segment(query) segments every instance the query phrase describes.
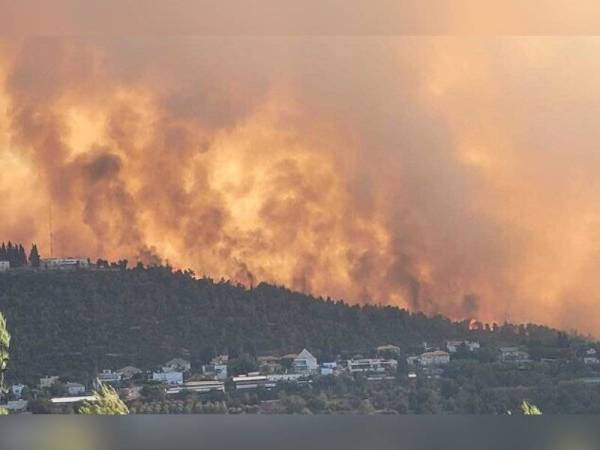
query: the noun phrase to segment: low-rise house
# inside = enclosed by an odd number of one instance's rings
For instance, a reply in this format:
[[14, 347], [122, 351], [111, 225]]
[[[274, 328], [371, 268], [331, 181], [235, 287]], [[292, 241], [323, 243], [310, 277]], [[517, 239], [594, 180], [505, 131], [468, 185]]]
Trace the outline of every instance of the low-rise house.
[[10, 262], [8, 261], [0, 261], [0, 272], [5, 272], [9, 270], [10, 268]]
[[269, 381], [265, 375], [247, 374], [249, 375], [241, 375], [233, 378], [233, 382], [236, 390], [255, 389], [262, 388], [266, 389], [270, 389], [276, 387], [276, 382]]
[[55, 383], [59, 380], [59, 376], [45, 376], [47, 377], [40, 378], [40, 381], [39, 385], [40, 389], [46, 389], [51, 387]]
[[586, 350], [586, 355], [589, 356], [596, 356], [597, 354], [597, 353], [596, 349], [592, 348], [588, 348], [590, 349]]
[[227, 355], [223, 356], [223, 355], [212, 359], [210, 364], [206, 364], [202, 366], [202, 373], [203, 375], [212, 377], [216, 380], [226, 380], [228, 376], [228, 371], [227, 367], [228, 357]]
[[500, 350], [500, 357], [501, 361], [506, 362], [528, 362], [530, 358], [528, 353], [519, 349], [518, 347], [502, 347], [498, 350]]
[[433, 366], [445, 365], [449, 364], [450, 360], [450, 356], [448, 352], [438, 350], [436, 351], [426, 352], [420, 355], [418, 359], [419, 364], [424, 367]]
[[129, 380], [131, 379], [142, 372], [140, 369], [133, 366], [128, 366], [118, 369], [116, 373], [120, 376], [122, 380]]
[[90, 263], [87, 258], [77, 257], [67, 257], [63, 258], [45, 258], [41, 259], [40, 264], [40, 268], [48, 270], [65, 270], [86, 269], [90, 267]]
[[583, 358], [584, 364], [589, 365], [599, 365], [600, 363], [600, 359], [594, 356], [587, 356]]
[[185, 359], [179, 358], [174, 358], [164, 364], [163, 368], [163, 372], [186, 372], [191, 370], [191, 363]]
[[26, 386], [22, 384], [16, 384], [11, 386], [11, 391], [13, 395], [16, 399], [20, 399], [24, 390]]
[[305, 375], [296, 373], [290, 373], [286, 374], [270, 374], [266, 375], [267, 381], [278, 383], [276, 382], [297, 382], [304, 377], [305, 377]]
[[68, 382], [65, 386], [66, 392], [71, 396], [78, 396], [85, 393], [86, 389], [84, 385], [79, 383], [72, 382]]
[[347, 361], [347, 368], [350, 373], [383, 373], [387, 371], [395, 371], [398, 364], [396, 360], [388, 359], [383, 359], [377, 358], [373, 359], [363, 358], [364, 359], [350, 360]]
[[115, 372], [109, 369], [104, 369], [101, 373], [97, 375], [97, 379], [102, 383], [116, 383], [121, 381], [121, 375], [117, 372]]
[[195, 381], [189, 382], [176, 387], [168, 388], [166, 392], [168, 395], [177, 394], [185, 391], [198, 393], [221, 392], [225, 393], [225, 386], [224, 382], [220, 381]]
[[295, 373], [307, 374], [316, 373], [318, 370], [318, 364], [317, 360], [307, 349], [303, 349], [301, 353], [293, 360], [292, 365], [292, 371]]
[[183, 373], [175, 371], [170, 371], [166, 372], [152, 372], [152, 380], [160, 382], [169, 385], [179, 385], [183, 384]]
[[324, 376], [334, 375], [337, 369], [337, 363], [335, 362], [326, 362], [321, 364], [320, 369], [320, 373], [323, 377]]
[[476, 341], [462, 340], [449, 340], [446, 345], [448, 352], [452, 353], [456, 353], [460, 348], [464, 346], [468, 351], [472, 352], [480, 349], [480, 343]]

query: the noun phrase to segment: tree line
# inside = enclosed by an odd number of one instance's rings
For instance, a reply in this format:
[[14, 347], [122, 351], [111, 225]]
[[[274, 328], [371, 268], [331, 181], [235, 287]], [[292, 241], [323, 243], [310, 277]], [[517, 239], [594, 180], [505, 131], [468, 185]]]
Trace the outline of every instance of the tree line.
[[23, 267], [29, 265], [33, 267], [39, 267], [41, 258], [36, 244], [34, 243], [32, 246], [28, 257], [23, 245], [19, 243], [14, 244], [10, 241], [7, 243], [2, 242], [0, 249], [0, 261], [8, 261], [11, 268]]

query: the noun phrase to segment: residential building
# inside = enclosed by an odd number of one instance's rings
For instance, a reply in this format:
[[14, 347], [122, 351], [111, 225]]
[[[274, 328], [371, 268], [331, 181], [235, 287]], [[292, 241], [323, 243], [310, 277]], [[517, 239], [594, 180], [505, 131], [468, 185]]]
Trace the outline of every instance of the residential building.
[[121, 381], [121, 375], [117, 372], [115, 372], [109, 369], [104, 369], [101, 373], [97, 375], [97, 379], [102, 383], [116, 383]]
[[169, 385], [179, 385], [183, 384], [183, 372], [169, 371], [167, 372], [153, 372], [152, 376], [152, 380], [160, 382]]
[[592, 348], [588, 348], [590, 349], [586, 350], [586, 355], [589, 356], [596, 356], [597, 354], [597, 353], [596, 349]]
[[289, 373], [287, 374], [270, 374], [266, 375], [267, 381], [274, 382], [296, 382], [300, 380], [301, 378], [305, 377], [305, 375], [297, 373]]
[[20, 399], [22, 395], [23, 391], [26, 386], [22, 384], [16, 384], [11, 386], [11, 391], [15, 398]]
[[89, 259], [80, 257], [66, 257], [64, 258], [45, 258], [41, 259], [40, 266], [42, 269], [51, 270], [65, 270], [86, 269], [90, 267]]
[[192, 382], [188, 382], [176, 387], [168, 388], [166, 392], [169, 395], [181, 393], [182, 391], [186, 391], [199, 393], [220, 392], [225, 392], [225, 386], [224, 382], [220, 381], [194, 381]]
[[498, 350], [500, 350], [500, 357], [501, 361], [506, 362], [525, 362], [529, 361], [529, 355], [526, 351], [522, 351], [517, 347], [502, 347]]
[[10, 262], [8, 261], [0, 261], [0, 272], [5, 272], [9, 270], [10, 268]]
[[276, 382], [269, 381], [265, 375], [247, 374], [249, 375], [241, 375], [237, 377], [233, 377], [233, 382], [235, 386], [236, 390], [253, 389], [261, 388], [270, 389], [276, 387]]
[[585, 365], [599, 365], [600, 363], [600, 359], [594, 356], [585, 356], [583, 360]]
[[132, 379], [135, 376], [143, 372], [140, 369], [133, 366], [127, 366], [117, 370], [118, 371], [116, 373], [120, 376], [122, 380], [128, 380]]
[[462, 340], [452, 340], [447, 342], [446, 347], [449, 353], [455, 353], [463, 346], [468, 351], [472, 352], [480, 349], [480, 343], [476, 341]]
[[86, 390], [85, 386], [83, 384], [72, 382], [67, 382], [65, 386], [66, 392], [71, 396], [78, 396], [84, 394]]
[[378, 373], [391, 372], [396, 370], [398, 364], [396, 360], [388, 359], [382, 359], [378, 358], [374, 359], [370, 359], [364, 358], [365, 359], [349, 360], [347, 362], [347, 368], [350, 373]]
[[59, 376], [48, 376], [46, 377], [40, 378], [40, 382], [39, 385], [40, 389], [50, 388], [53, 384], [59, 380]]
[[228, 376], [227, 365], [225, 364], [208, 364], [202, 366], [202, 372], [204, 375], [213, 377], [216, 380], [226, 380]]
[[191, 363], [185, 359], [179, 358], [174, 358], [164, 364], [163, 368], [163, 372], [186, 372], [191, 370]]
[[425, 367], [432, 366], [447, 365], [450, 361], [450, 356], [448, 352], [438, 350], [436, 351], [426, 352], [420, 355], [418, 359], [419, 364]]
[[335, 362], [326, 362], [321, 364], [320, 369], [320, 373], [323, 377], [324, 376], [334, 375], [337, 369], [337, 363]]
[[318, 365], [317, 360], [307, 349], [303, 349], [299, 355], [295, 357], [292, 363], [292, 372], [297, 373], [307, 374], [314, 373], [318, 371]]

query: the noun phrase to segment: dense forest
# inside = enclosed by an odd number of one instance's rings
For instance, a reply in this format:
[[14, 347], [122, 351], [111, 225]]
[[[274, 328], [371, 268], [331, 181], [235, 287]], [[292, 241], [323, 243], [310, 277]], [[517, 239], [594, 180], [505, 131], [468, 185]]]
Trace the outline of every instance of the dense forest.
[[70, 375], [89, 379], [97, 370], [132, 365], [148, 370], [175, 356], [187, 357], [196, 367], [218, 353], [283, 354], [308, 348], [320, 359], [328, 359], [338, 355], [370, 354], [377, 345], [396, 344], [407, 354], [421, 350], [424, 341], [443, 346], [444, 339], [457, 338], [477, 339], [487, 346], [518, 344], [527, 345], [533, 356], [553, 354], [568, 346], [565, 342], [572, 338], [547, 327], [531, 325], [492, 325], [470, 330], [468, 321], [454, 322], [441, 316], [429, 317], [394, 307], [371, 305], [359, 306], [329, 299], [317, 298], [264, 283], [250, 289], [222, 280], [218, 282], [205, 278], [196, 279], [191, 272], [174, 271], [168, 267], [144, 268], [140, 266], [133, 269], [50, 271], [18, 270], [0, 274], [0, 309], [5, 313], [12, 336], [9, 378], [33, 384], [40, 375], [52, 374]]

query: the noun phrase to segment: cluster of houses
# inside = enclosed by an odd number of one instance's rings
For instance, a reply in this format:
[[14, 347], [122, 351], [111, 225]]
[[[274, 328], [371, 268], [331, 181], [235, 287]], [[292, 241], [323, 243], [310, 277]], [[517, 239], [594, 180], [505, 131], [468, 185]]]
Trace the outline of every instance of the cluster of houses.
[[[259, 371], [232, 376], [228, 372], [230, 361], [228, 355], [219, 355], [193, 372], [190, 361], [176, 357], [165, 363], [157, 370], [146, 372], [130, 365], [117, 370], [106, 369], [98, 373], [90, 389], [78, 382], [66, 382], [61, 384], [63, 395], [51, 399], [52, 403], [60, 404], [91, 400], [90, 391], [105, 383], [121, 388], [122, 397], [131, 400], [140, 397], [143, 386], [150, 383], [163, 386], [166, 396], [184, 392], [207, 393], [224, 393], [228, 389], [239, 391], [262, 388], [271, 390], [283, 383], [310, 384], [315, 376], [337, 376], [344, 373], [352, 375], [359, 374], [372, 381], [391, 379], [396, 377], [401, 356], [400, 348], [392, 344], [376, 348], [376, 358], [356, 357], [352, 359], [320, 362], [306, 348], [296, 355], [272, 356], [261, 356], [257, 358]], [[440, 378], [453, 355], [459, 352], [477, 352], [481, 347], [479, 342], [466, 340], [451, 340], [446, 342], [445, 350], [423, 344], [423, 353], [406, 357], [408, 380], [421, 376]], [[507, 363], [527, 363], [531, 361], [529, 354], [518, 347], [500, 347], [498, 351], [498, 360]], [[12, 399], [6, 406], [13, 411], [24, 411], [28, 403], [21, 397], [26, 386], [17, 383], [11, 387]], [[588, 366], [600, 366], [596, 349], [588, 348], [581, 361]], [[40, 378], [39, 387], [42, 391], [50, 389], [60, 380], [56, 375]]]

